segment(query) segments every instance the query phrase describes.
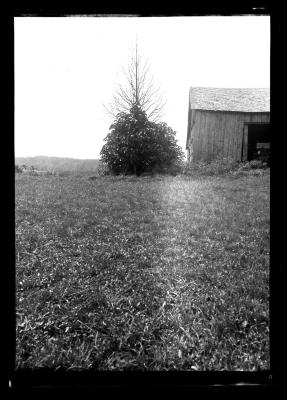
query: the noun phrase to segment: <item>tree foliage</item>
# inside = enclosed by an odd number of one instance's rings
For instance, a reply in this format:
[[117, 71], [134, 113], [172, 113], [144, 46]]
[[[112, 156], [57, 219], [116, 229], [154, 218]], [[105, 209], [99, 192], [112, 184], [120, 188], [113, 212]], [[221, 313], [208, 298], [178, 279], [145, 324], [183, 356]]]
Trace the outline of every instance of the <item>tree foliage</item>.
[[165, 123], [162, 122], [158, 123], [150, 121], [144, 111], [139, 106], [134, 106], [129, 113], [120, 112], [112, 125], [109, 133], [105, 139], [105, 143], [101, 151], [101, 155], [102, 161], [106, 163], [112, 172], [117, 174], [122, 173], [139, 175], [144, 172], [151, 172], [156, 171], [161, 172], [176, 171], [176, 170], [183, 158], [183, 153], [181, 149], [178, 145], [175, 137], [176, 133]]

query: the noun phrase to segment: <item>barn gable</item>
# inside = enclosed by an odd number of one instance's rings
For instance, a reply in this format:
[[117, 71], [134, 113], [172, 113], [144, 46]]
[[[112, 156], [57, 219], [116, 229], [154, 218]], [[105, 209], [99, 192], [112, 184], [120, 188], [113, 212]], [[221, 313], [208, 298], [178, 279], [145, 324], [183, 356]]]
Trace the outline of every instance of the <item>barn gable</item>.
[[[251, 128], [251, 124], [270, 124], [270, 90], [266, 88], [223, 88], [191, 87], [189, 95], [188, 124], [186, 147], [188, 151], [188, 157], [189, 161], [204, 160], [208, 161], [218, 157], [230, 157], [238, 161], [243, 159], [247, 159], [247, 153], [251, 154], [247, 148], [249, 139], [249, 143], [251, 143], [251, 129], [255, 132], [255, 125]], [[258, 132], [258, 128], [256, 134], [259, 139]], [[267, 137], [265, 133], [265, 143]], [[248, 126], [250, 127], [248, 135]]]

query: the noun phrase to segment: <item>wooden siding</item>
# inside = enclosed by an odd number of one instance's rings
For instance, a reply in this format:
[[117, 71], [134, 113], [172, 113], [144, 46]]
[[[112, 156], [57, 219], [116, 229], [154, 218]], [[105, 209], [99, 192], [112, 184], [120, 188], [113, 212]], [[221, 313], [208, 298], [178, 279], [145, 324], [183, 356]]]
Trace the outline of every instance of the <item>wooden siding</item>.
[[243, 134], [243, 140], [242, 157], [242, 161], [247, 161], [248, 144], [248, 126], [246, 125], [244, 125]]
[[249, 123], [266, 123], [270, 122], [270, 112], [255, 113], [235, 112], [196, 110], [192, 110], [191, 121], [191, 125], [190, 139], [188, 145], [191, 149], [192, 157], [192, 161], [209, 161], [218, 157], [228, 157], [241, 162], [242, 154], [242, 150], [244, 131], [244, 124]]

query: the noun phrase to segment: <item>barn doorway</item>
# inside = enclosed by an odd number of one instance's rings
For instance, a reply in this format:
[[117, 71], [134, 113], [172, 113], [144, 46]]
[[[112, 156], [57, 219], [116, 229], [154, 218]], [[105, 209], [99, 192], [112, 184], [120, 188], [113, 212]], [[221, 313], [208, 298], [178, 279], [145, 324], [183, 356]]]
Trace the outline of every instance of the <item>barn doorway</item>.
[[255, 160], [259, 160], [265, 162], [270, 162], [270, 144], [271, 140], [270, 123], [252, 123], [247, 125], [247, 161]]

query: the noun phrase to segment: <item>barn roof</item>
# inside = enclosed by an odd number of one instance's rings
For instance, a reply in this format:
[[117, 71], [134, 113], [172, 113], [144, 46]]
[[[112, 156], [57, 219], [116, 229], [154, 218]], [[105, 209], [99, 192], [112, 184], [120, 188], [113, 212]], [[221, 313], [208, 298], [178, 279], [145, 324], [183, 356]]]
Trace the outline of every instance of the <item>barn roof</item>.
[[270, 89], [266, 88], [221, 88], [199, 87], [191, 87], [189, 96], [190, 104], [190, 109], [197, 109], [219, 111], [257, 112], [270, 112]]

